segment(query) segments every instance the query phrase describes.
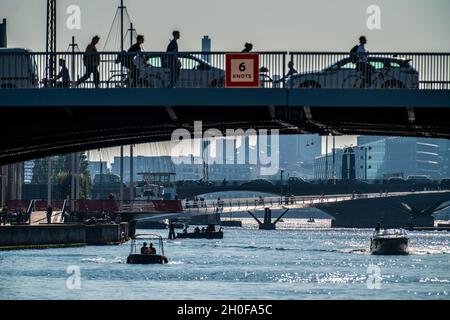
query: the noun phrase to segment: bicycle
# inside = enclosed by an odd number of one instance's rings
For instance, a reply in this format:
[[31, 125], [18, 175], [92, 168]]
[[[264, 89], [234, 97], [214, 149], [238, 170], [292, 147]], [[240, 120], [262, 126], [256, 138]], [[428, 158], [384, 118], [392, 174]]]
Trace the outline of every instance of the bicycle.
[[403, 88], [406, 86], [402, 82], [394, 77], [390, 73], [390, 68], [384, 68], [372, 75], [370, 82], [368, 87], [364, 85], [366, 81], [366, 77], [363, 72], [358, 72], [358, 74], [349, 76], [344, 79], [342, 88]]

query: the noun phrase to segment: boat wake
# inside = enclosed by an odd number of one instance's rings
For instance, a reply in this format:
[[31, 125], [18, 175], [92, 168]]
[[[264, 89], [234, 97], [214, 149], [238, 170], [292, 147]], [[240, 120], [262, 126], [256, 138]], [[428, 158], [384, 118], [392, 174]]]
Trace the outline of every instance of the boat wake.
[[102, 264], [109, 264], [122, 263], [126, 263], [126, 257], [116, 257], [112, 259], [107, 259], [102, 257], [99, 257], [95, 258], [85, 258], [80, 260], [83, 262], [93, 263]]
[[450, 254], [450, 249], [449, 247], [445, 247], [427, 248], [420, 248], [410, 247], [409, 250], [409, 254], [419, 255], [438, 254]]
[[171, 265], [181, 265], [185, 263], [182, 261], [174, 261], [168, 260], [170, 261], [166, 264]]
[[355, 249], [315, 249], [305, 250], [308, 251], [320, 252], [339, 253], [343, 253], [350, 254], [348, 253], [361, 254], [370, 254], [370, 251], [367, 249], [362, 248], [359, 248]]
[[215, 247], [226, 248], [235, 248], [242, 249], [247, 250], [245, 249], [256, 250], [270, 250], [283, 251], [294, 250], [298, 250], [300, 249], [290, 248], [278, 247], [266, 246], [262, 246], [246, 245], [242, 246], [236, 245], [229, 245], [227, 246], [216, 244]]

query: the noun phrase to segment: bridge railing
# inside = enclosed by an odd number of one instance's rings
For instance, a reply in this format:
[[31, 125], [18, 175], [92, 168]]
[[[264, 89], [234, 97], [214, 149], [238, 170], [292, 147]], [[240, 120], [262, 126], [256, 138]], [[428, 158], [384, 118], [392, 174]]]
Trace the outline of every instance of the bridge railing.
[[290, 78], [285, 87], [298, 88], [365, 89], [386, 89], [391, 88], [450, 90], [450, 53], [423, 53], [389, 52], [361, 54], [352, 54], [340, 52], [290, 52], [288, 60], [293, 62], [299, 73]]
[[[52, 54], [23, 51], [17, 52], [0, 52], [0, 88], [4, 89], [25, 88], [126, 88], [134, 87], [143, 88], [221, 88], [225, 86], [226, 52], [183, 52], [177, 53], [155, 52], [130, 53], [122, 52], [102, 52], [96, 53], [72, 52], [63, 52]], [[260, 66], [260, 83], [263, 88], [282, 87], [282, 82], [273, 80], [280, 78], [285, 72], [287, 52], [259, 52]], [[65, 65], [64, 77], [56, 78]]]
[[[177, 53], [155, 52], [132, 53], [110, 52], [88, 53], [80, 52], [38, 53], [22, 50], [0, 52], [0, 89], [25, 88], [146, 88], [221, 88], [225, 87], [226, 56], [229, 52], [183, 52]], [[361, 55], [337, 52], [258, 52], [260, 59], [259, 72], [261, 88], [321, 88], [344, 89], [374, 89], [397, 88], [446, 90], [450, 90], [450, 53], [402, 53], [396, 52], [372, 53]], [[55, 79], [60, 74], [61, 78]], [[65, 72], [60, 73], [63, 68]]]

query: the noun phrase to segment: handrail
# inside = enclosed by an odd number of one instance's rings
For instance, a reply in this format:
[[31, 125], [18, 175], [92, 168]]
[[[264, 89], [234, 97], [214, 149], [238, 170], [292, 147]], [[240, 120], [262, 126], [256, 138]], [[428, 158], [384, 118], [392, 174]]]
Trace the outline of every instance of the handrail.
[[[20, 50], [14, 51], [0, 50], [0, 57], [3, 68], [0, 80], [0, 89], [41, 88], [224, 88], [226, 84], [226, 55], [240, 51], [186, 51], [174, 52], [152, 51], [135, 52], [115, 51], [81, 52], [59, 52], [49, 53]], [[370, 59], [348, 60], [350, 52], [338, 51], [254, 51], [260, 55], [259, 71], [259, 88], [281, 88], [296, 89], [315, 88], [338, 89], [411, 89], [450, 90], [450, 52], [369, 52], [364, 55]], [[60, 69], [59, 59], [64, 60], [66, 70], [59, 82], [55, 76]], [[58, 67], [49, 74], [48, 65], [49, 57], [58, 62]], [[288, 62], [293, 62], [293, 70], [288, 68]], [[143, 56], [147, 59], [135, 59], [136, 56]]]
[[[25, 55], [57, 55], [61, 54], [70, 55], [84, 55], [111, 54], [115, 54], [136, 55], [136, 52], [118, 51], [107, 51], [87, 52], [81, 51], [77, 52], [65, 51], [59, 51], [50, 53], [42, 51], [3, 51], [5, 52], [0, 51], [1, 55], [16, 55], [20, 54]], [[288, 55], [295, 54], [330, 54], [341, 55], [350, 54], [350, 51], [253, 51], [250, 53], [261, 54], [284, 54]], [[179, 55], [186, 54], [197, 54], [201, 55], [216, 54], [227, 54], [242, 53], [238, 50], [236, 51], [229, 50], [231, 51], [181, 51], [177, 52], [155, 51], [144, 51], [137, 53], [140, 54], [150, 53], [155, 54]], [[403, 54], [414, 55], [450, 55], [450, 52], [436, 51], [431, 52], [409, 51], [368, 51], [367, 55], [399, 55]]]

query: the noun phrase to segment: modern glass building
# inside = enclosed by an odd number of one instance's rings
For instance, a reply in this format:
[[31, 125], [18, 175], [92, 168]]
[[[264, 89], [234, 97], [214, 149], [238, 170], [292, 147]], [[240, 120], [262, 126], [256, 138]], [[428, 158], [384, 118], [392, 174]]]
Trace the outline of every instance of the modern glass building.
[[[358, 179], [381, 179], [392, 176], [397, 176], [406, 178], [410, 175], [425, 175], [433, 179], [438, 179], [447, 175], [445, 163], [448, 161], [448, 152], [447, 141], [438, 139], [401, 137], [387, 137], [379, 139], [375, 139], [364, 144], [352, 147], [353, 152], [355, 156], [354, 171], [354, 176]], [[332, 153], [315, 158], [315, 179], [333, 178]], [[336, 178], [342, 179], [342, 170], [344, 150], [340, 149], [336, 151]], [[324, 166], [328, 163], [328, 169]]]

